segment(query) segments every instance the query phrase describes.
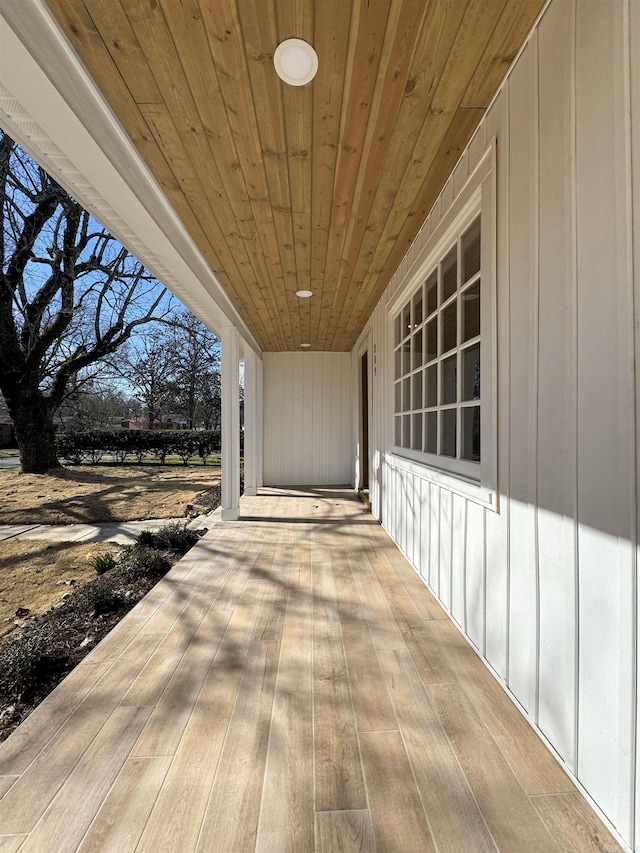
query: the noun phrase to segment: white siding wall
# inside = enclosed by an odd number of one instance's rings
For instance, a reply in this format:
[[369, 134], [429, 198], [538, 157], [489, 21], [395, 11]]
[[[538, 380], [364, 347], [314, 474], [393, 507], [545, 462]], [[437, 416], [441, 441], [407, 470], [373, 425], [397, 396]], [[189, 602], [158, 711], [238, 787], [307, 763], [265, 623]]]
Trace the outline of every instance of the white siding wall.
[[320, 485], [349, 483], [352, 478], [351, 415], [351, 394], [352, 390], [351, 357], [349, 353], [264, 353], [264, 424], [263, 475], [264, 485]]
[[[632, 0], [556, 0], [548, 8], [363, 332], [377, 352], [377, 368], [372, 378], [371, 507], [464, 632], [627, 843], [640, 851], [640, 806], [635, 804], [637, 754], [636, 545], [638, 468], [636, 421], [640, 405], [633, 303], [640, 293], [640, 4]], [[497, 512], [431, 481], [428, 469], [405, 464], [392, 454], [388, 306], [415, 273], [429, 249], [429, 237], [493, 137], [497, 139], [497, 459], [499, 507]]]

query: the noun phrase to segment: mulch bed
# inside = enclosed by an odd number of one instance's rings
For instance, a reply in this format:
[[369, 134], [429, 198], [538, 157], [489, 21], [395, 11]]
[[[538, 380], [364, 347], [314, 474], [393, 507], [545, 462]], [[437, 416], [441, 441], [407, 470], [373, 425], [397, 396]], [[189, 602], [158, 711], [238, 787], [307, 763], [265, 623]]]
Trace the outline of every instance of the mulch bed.
[[0, 741], [4, 740], [28, 715], [147, 593], [183, 554], [138, 545], [124, 551], [125, 556], [116, 566], [69, 593], [63, 602], [28, 623], [17, 636], [10, 635], [0, 640]]

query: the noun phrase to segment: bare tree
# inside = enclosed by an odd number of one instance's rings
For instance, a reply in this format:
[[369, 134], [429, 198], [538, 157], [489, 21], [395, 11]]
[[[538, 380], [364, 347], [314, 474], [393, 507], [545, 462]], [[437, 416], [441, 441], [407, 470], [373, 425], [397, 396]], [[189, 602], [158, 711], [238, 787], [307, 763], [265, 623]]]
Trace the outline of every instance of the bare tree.
[[165, 328], [160, 326], [138, 340], [123, 353], [113, 365], [130, 386], [133, 397], [141, 403], [147, 410], [149, 425], [151, 429], [161, 426], [163, 414], [167, 413], [172, 406], [174, 398], [173, 359], [168, 343]]
[[166, 290], [54, 180], [27, 156], [4, 132], [0, 131], [0, 208], [3, 226], [0, 230], [0, 386], [13, 420], [24, 472], [43, 473], [58, 465], [54, 441], [54, 414], [63, 401], [71, 384], [86, 378], [93, 364], [115, 352], [132, 334], [137, 327], [168, 313]]
[[220, 396], [220, 346], [218, 338], [187, 309], [174, 313], [167, 323], [168, 337], [168, 346], [172, 362], [172, 376], [179, 401], [179, 410], [184, 413], [189, 428], [194, 429], [197, 421], [212, 420], [215, 416], [215, 398]]

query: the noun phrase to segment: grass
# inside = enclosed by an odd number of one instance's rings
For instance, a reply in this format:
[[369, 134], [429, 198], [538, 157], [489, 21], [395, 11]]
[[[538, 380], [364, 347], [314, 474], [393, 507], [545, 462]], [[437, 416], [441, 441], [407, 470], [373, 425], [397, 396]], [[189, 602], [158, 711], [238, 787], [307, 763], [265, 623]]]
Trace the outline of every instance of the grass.
[[108, 543], [88, 543], [78, 544], [40, 541], [11, 540], [0, 543], [0, 636], [13, 630], [16, 622], [23, 621], [15, 613], [20, 608], [27, 608], [29, 617], [41, 614], [62, 601], [65, 594], [96, 576], [90, 558], [110, 552], [118, 552], [118, 547]]
[[[0, 559], [0, 598], [7, 613], [18, 601], [21, 608], [17, 626], [15, 617], [9, 616], [2, 625], [14, 631], [0, 638], [0, 741], [4, 739], [124, 616], [198, 539], [199, 534], [186, 530], [184, 525], [171, 524], [157, 532], [155, 547], [139, 543], [117, 549], [110, 567], [98, 574], [96, 563], [110, 545], [92, 546], [92, 554], [85, 553], [87, 545], [78, 545], [17, 542], [9, 543], [10, 553]], [[77, 563], [68, 563], [73, 549], [78, 559]]]
[[201, 466], [165, 465], [145, 463], [118, 465], [107, 464], [70, 466], [55, 470], [46, 475], [21, 474], [19, 468], [0, 469], [0, 524], [45, 524], [100, 523], [156, 518], [173, 518], [184, 517], [190, 504], [208, 506], [206, 492], [220, 485], [220, 468], [213, 465]]
[[[141, 463], [137, 463], [137, 459], [134, 455], [130, 454], [125, 457], [124, 464], [137, 464], [157, 466], [161, 464], [156, 456], [150, 455], [144, 457]], [[214, 453], [207, 457], [206, 466], [215, 467], [219, 467], [221, 463], [221, 457], [219, 453]], [[185, 467], [182, 458], [175, 454], [173, 455], [168, 455], [165, 460], [165, 465], [179, 465]], [[188, 459], [188, 466], [205, 466], [202, 459], [199, 455], [194, 455]], [[100, 464], [116, 464], [113, 457], [109, 455], [102, 456]]]

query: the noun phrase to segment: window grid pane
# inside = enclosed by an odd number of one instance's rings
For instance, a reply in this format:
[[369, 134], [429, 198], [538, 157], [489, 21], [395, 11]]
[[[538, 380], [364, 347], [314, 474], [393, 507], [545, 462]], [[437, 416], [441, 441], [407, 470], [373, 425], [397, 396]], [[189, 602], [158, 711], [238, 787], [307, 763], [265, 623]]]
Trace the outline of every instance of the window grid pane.
[[481, 363], [480, 324], [481, 289], [481, 226], [479, 216], [446, 252], [393, 319], [394, 363], [394, 436], [396, 446], [416, 452], [473, 462], [480, 462]]

